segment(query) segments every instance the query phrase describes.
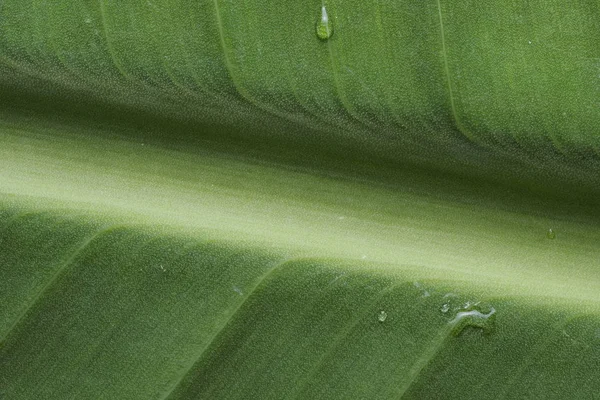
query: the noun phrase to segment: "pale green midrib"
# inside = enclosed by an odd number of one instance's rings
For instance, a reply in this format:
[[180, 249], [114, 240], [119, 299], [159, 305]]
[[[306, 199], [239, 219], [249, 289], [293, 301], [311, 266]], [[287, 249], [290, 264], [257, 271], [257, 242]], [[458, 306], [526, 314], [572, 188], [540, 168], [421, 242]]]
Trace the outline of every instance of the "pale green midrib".
[[166, 400], [170, 398], [183, 382], [187, 375], [202, 358], [206, 352], [230, 323], [238, 314], [240, 310], [268, 278], [276, 271], [280, 270], [287, 264], [307, 259], [302, 257], [288, 257], [276, 263], [264, 274], [258, 278], [254, 285], [249, 291], [246, 297], [234, 308], [229, 316], [219, 325], [199, 352], [199, 353], [192, 358], [192, 360], [182, 372], [178, 379], [172, 383], [170, 387], [162, 394], [157, 397], [158, 400]]
[[289, 396], [290, 400], [298, 398], [303, 390], [309, 382], [311, 378], [315, 375], [331, 353], [338, 348], [340, 343], [355, 326], [359, 323], [372, 307], [374, 305], [386, 294], [403, 284], [402, 282], [393, 284], [382, 290], [370, 301], [362, 308], [362, 312], [355, 313], [355, 316], [336, 337], [335, 341], [330, 345], [326, 352], [323, 353], [312, 367], [310, 372], [300, 381], [293, 392]]
[[70, 256], [63, 261], [61, 266], [57, 268], [55, 272], [49, 277], [45, 284], [41, 287], [23, 310], [19, 314], [11, 326], [6, 331], [3, 337], [0, 337], [0, 348], [6, 341], [26, 319], [28, 314], [40, 300], [46, 292], [48, 292], [63, 274], [73, 263], [76, 259], [89, 245], [93, 241], [103, 235], [117, 228], [117, 224], [113, 226], [103, 227], [89, 236], [72, 252]]
[[[484, 269], [473, 271], [467, 271], [446, 266], [422, 265], [422, 268], [431, 272], [438, 271], [443, 271], [455, 273], [465, 276], [473, 277], [477, 276], [481, 282], [496, 282], [495, 285], [501, 285], [507, 287], [512, 286], [514, 290], [519, 287], [526, 288], [528, 282], [522, 283], [518, 281], [524, 276], [518, 276], [513, 279], [507, 279], [503, 276], [501, 271]], [[160, 209], [143, 209], [132, 207], [125, 208], [120, 208], [99, 202], [94, 204], [98, 207], [109, 207], [105, 211], [120, 214], [125, 211], [129, 213], [141, 212], [144, 215], [152, 216], [151, 220], [143, 222], [146, 223], [165, 223], [167, 216], [162, 214]], [[565, 300], [590, 301], [590, 297], [579, 297], [561, 296], [564, 291], [564, 282], [550, 281], [543, 280], [538, 283], [543, 284], [547, 291], [552, 292], [554, 298], [564, 298]], [[383, 260], [370, 260], [382, 266], [393, 265], [397, 268], [408, 265], [397, 260], [393, 263]], [[179, 222], [173, 225], [179, 229], [190, 230], [196, 231], [203, 228], [194, 224], [188, 225]], [[580, 280], [570, 280], [569, 283], [572, 286], [576, 284], [580, 286], [584, 282]], [[315, 249], [300, 247], [298, 243], [293, 243], [296, 250], [313, 250]], [[320, 254], [338, 258], [343, 257], [339, 254], [333, 253], [329, 254], [325, 253], [318, 253]], [[594, 297], [596, 306], [598, 304], [598, 298]], [[78, 207], [77, 203], [71, 203], [74, 207]], [[572, 290], [568, 294], [576, 294]], [[529, 281], [529, 276], [524, 277]]]
[[[138, 146], [126, 143], [56, 136], [29, 142], [21, 130], [0, 135], [7, 145], [1, 146], [0, 168], [9, 172], [0, 175], [1, 192], [36, 198], [38, 205], [53, 199], [69, 208], [92, 207], [101, 215], [136, 216], [144, 224], [167, 224], [188, 231], [208, 230], [254, 242], [308, 251], [318, 255], [335, 258], [357, 259], [368, 253], [369, 261], [390, 266], [390, 270], [409, 265], [421, 265], [425, 275], [442, 277], [455, 276], [488, 287], [501, 285], [513, 293], [522, 288], [532, 293], [597, 302], [600, 283], [595, 273], [595, 242], [588, 241], [580, 248], [574, 240], [564, 242], [586, 251], [576, 254], [564, 253], [556, 267], [537, 260], [530, 269], [513, 268], [522, 258], [507, 256], [508, 262], [480, 251], [488, 249], [495, 253], [516, 247], [525, 256], [547, 257], [545, 249], [551, 250], [563, 240], [539, 244], [530, 233], [534, 230], [545, 239], [546, 217], [527, 220], [527, 216], [457, 201], [454, 197], [436, 199], [426, 191], [416, 195], [404, 190], [392, 191], [375, 184], [363, 184], [354, 180], [334, 179], [263, 164], [250, 165], [245, 159], [229, 159], [207, 153], [201, 158], [193, 157], [171, 167], [176, 152], [144, 148], [145, 157], [131, 164], [118, 153], [140, 153]], [[600, 236], [594, 226], [574, 221], [565, 225], [583, 238]], [[531, 252], [514, 240], [511, 232], [520, 232], [521, 227], [532, 241]], [[116, 151], [119, 156], [108, 167], [87, 168], [102, 162], [102, 154]], [[395, 199], [384, 218], [377, 216], [379, 200], [389, 205], [391, 195]], [[193, 163], [209, 171], [199, 184], [197, 171], [188, 171]], [[453, 254], [453, 243], [462, 246], [471, 243], [465, 255]], [[345, 205], [337, 202], [355, 196], [357, 202]], [[287, 187], [299, 189], [286, 194], [280, 190]], [[346, 221], [338, 223], [335, 217], [341, 215], [348, 217]], [[303, 193], [314, 189], [314, 193], [300, 198]], [[500, 222], [500, 231], [491, 218]], [[241, 189], [231, 189], [239, 181]], [[69, 161], [70, 152], [78, 156]], [[573, 270], [581, 271], [584, 275], [573, 274]], [[447, 209], [440, 215], [439, 206]], [[472, 255], [476, 261], [464, 260]], [[490, 268], [481, 268], [479, 264], [487, 264]], [[572, 269], [573, 259], [578, 264]]]

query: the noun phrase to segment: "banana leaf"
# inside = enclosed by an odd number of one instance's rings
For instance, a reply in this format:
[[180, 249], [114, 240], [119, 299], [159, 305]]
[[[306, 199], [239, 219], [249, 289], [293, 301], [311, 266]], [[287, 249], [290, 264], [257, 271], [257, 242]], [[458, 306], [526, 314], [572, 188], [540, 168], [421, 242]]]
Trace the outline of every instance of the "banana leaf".
[[0, 3], [0, 399], [594, 399], [600, 392], [600, 9], [596, 1], [531, 0], [526, 2], [341, 0], [315, 1], [152, 0], [123, 2], [78, 0], [5, 0]]

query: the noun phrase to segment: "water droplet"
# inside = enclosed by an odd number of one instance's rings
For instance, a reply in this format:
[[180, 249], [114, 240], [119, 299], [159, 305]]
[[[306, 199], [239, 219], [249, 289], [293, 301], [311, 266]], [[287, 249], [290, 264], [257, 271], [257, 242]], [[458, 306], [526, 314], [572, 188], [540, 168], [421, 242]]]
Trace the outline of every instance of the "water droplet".
[[330, 20], [325, 6], [322, 6], [321, 11], [321, 16], [319, 20], [316, 25], [316, 31], [318, 38], [322, 40], [326, 40], [330, 38], [333, 34], [333, 24]]
[[467, 308], [464, 308], [456, 314], [455, 318], [448, 323], [452, 326], [452, 333], [456, 336], [460, 334], [465, 328], [469, 326], [482, 329], [486, 333], [490, 333], [493, 329], [496, 312], [495, 308], [485, 304], [477, 303], [474, 304], [470, 303]]
[[546, 237], [551, 240], [556, 238], [556, 233], [552, 230], [554, 229], [549, 229], [546, 234]]
[[379, 314], [378, 317], [379, 322], [385, 322], [385, 321], [387, 318], [387, 314], [386, 312], [382, 310]]
[[444, 302], [440, 308], [440, 311], [445, 314], [449, 312], [450, 311], [454, 311], [458, 310], [462, 308], [461, 301], [456, 293], [448, 293], [443, 296]]

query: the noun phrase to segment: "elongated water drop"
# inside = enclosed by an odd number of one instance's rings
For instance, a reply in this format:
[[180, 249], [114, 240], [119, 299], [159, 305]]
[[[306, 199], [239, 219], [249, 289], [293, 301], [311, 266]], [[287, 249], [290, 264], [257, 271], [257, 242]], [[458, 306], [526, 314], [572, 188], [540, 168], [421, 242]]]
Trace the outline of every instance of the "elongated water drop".
[[384, 323], [387, 318], [387, 314], [386, 312], [382, 310], [379, 314], [378, 317], [379, 322], [380, 322]]
[[452, 327], [452, 333], [456, 336], [460, 334], [466, 327], [471, 326], [476, 328], [480, 328], [486, 333], [490, 333], [493, 329], [496, 311], [494, 307], [487, 307], [479, 306], [479, 304], [475, 304], [457, 313], [454, 319], [449, 322]]
[[321, 9], [321, 16], [316, 25], [316, 31], [318, 38], [322, 40], [326, 40], [330, 38], [333, 34], [333, 24], [330, 20], [325, 6], [323, 5]]
[[549, 229], [546, 234], [546, 237], [551, 240], [556, 238], [556, 233], [552, 230], [554, 229]]

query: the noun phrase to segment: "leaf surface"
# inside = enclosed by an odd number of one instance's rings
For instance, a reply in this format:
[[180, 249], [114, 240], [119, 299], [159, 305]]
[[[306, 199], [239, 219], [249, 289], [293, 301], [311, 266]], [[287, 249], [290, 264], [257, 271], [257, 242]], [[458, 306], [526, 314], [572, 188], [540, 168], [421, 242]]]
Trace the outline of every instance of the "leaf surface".
[[[8, 0], [0, 3], [0, 336], [0, 398], [15, 399], [346, 399], [436, 399], [593, 398], [600, 390], [596, 373], [600, 347], [598, 243], [599, 147], [597, 5], [594, 1], [509, 3], [333, 0], [326, 3], [296, 2], [155, 0], [142, 2]], [[315, 29], [325, 5], [334, 33], [328, 40], [319, 40]]]

